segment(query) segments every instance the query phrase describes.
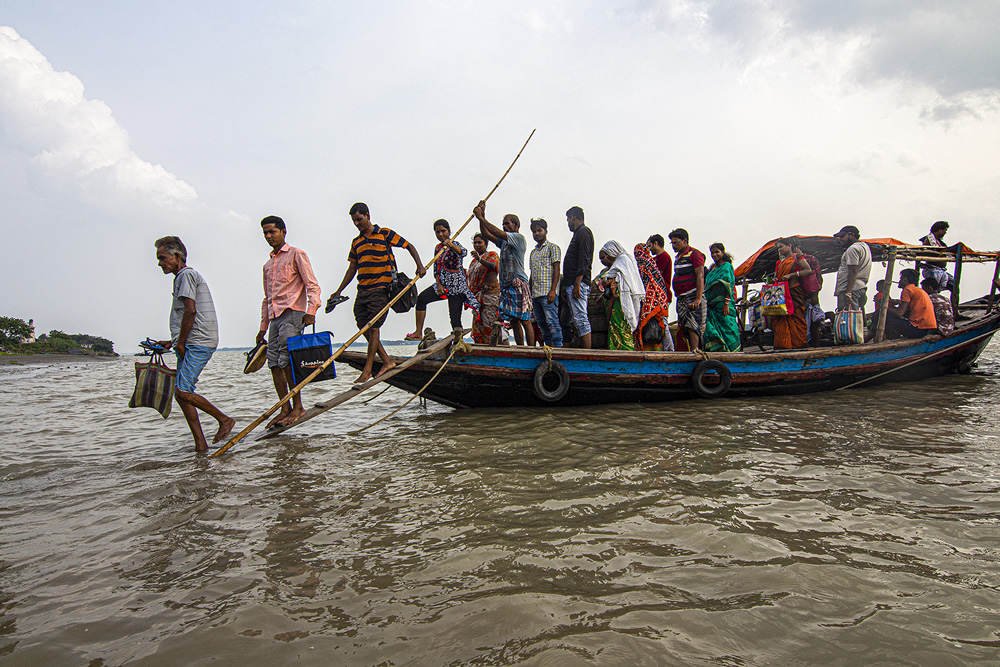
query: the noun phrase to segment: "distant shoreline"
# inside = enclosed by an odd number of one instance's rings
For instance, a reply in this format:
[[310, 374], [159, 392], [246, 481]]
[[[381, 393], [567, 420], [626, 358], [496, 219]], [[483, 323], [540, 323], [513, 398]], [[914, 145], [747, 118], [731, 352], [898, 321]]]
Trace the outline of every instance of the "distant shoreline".
[[48, 363], [74, 362], [85, 361], [103, 362], [116, 360], [121, 357], [99, 355], [77, 354], [56, 354], [40, 353], [38, 354], [18, 354], [0, 355], [0, 367], [7, 366], [34, 365]]

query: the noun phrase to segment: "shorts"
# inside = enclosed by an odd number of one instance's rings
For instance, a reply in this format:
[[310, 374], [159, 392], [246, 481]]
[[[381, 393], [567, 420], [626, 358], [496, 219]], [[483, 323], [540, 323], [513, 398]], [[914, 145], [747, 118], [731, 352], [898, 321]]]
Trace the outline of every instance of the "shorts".
[[268, 346], [266, 355], [269, 368], [279, 367], [284, 368], [290, 368], [290, 361], [287, 344], [287, 339], [291, 336], [296, 336], [302, 334], [304, 312], [287, 309], [275, 319], [270, 321], [267, 339]]
[[214, 353], [215, 348], [193, 345], [186, 345], [183, 359], [178, 355], [175, 389], [182, 392], [194, 394], [196, 383], [200, 374]]
[[[389, 304], [388, 288], [382, 287], [369, 289], [358, 289], [353, 311], [358, 329], [362, 328]], [[386, 322], [387, 310], [373, 323], [371, 328], [379, 328]]]

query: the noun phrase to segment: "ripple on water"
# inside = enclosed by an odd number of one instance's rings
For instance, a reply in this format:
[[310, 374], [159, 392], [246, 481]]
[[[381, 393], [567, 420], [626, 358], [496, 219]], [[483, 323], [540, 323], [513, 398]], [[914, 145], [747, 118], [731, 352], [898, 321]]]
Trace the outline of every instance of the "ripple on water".
[[[275, 440], [241, 443], [223, 460], [192, 456], [188, 432], [178, 410], [165, 421], [150, 410], [127, 410], [133, 360], [66, 368], [3, 370], [0, 399], [31, 393], [39, 400], [0, 412], [5, 441], [0, 460], [0, 655], [19, 663], [204, 661], [205, 655], [258, 662], [328, 664], [331, 657], [354, 664], [437, 662], [553, 664], [839, 662], [859, 653], [868, 661], [973, 662], [996, 659], [1000, 544], [998, 439], [1000, 358], [993, 345], [974, 375], [782, 399], [709, 401], [586, 408], [458, 411], [413, 403], [373, 429], [351, 433], [397, 408], [408, 396], [393, 388], [367, 402], [353, 401]], [[245, 426], [274, 400], [265, 374], [243, 376], [240, 352], [219, 352], [203, 374], [199, 389]], [[343, 377], [307, 391], [307, 405], [342, 390], [351, 382]]]

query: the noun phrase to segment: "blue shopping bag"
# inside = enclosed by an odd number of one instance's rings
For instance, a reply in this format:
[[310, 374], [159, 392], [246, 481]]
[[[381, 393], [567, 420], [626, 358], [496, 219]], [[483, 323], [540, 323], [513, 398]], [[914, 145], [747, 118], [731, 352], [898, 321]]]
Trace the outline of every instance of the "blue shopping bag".
[[[333, 354], [332, 345], [333, 334], [327, 331], [316, 333], [314, 324], [312, 333], [305, 333], [301, 335], [289, 337], [287, 343], [294, 381], [296, 385], [311, 374]], [[336, 377], [335, 365], [332, 363], [311, 381], [313, 382], [332, 379]]]

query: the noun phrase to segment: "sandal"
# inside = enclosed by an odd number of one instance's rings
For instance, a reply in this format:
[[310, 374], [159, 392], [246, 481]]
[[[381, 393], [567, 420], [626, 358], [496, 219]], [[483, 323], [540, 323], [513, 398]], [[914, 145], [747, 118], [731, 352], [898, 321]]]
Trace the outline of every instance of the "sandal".
[[410, 341], [419, 341], [423, 338], [419, 333], [413, 332], [405, 335], [404, 339]]

